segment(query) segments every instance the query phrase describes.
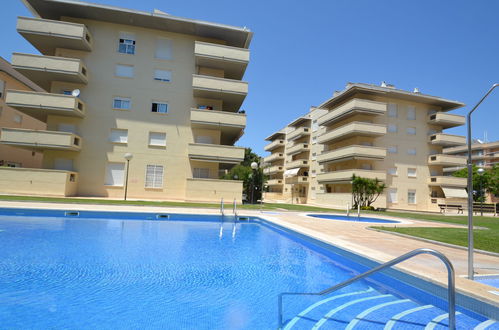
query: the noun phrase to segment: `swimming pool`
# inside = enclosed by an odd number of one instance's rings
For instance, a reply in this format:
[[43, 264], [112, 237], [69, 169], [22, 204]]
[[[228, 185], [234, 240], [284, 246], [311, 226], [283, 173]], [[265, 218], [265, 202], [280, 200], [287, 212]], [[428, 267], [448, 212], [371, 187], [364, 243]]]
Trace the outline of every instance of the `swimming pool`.
[[308, 214], [308, 216], [318, 218], [334, 220], [345, 221], [358, 222], [379, 223], [400, 223], [400, 221], [384, 219], [369, 217], [346, 216], [337, 215], [323, 214]]
[[[284, 291], [315, 292], [351, 277], [373, 266], [363, 258], [295, 233], [257, 218], [249, 217], [238, 220], [233, 217], [173, 214], [71, 211], [11, 210], [0, 209], [0, 323], [3, 328], [157, 328], [184, 329], [275, 329], [277, 325], [277, 295]], [[359, 314], [357, 327], [375, 326], [395, 316], [394, 329], [407, 326], [423, 328], [433, 320], [438, 329], [447, 319], [438, 317], [446, 313], [446, 303], [429, 292], [445, 294], [446, 290], [427, 283], [420, 289], [415, 287], [413, 277], [390, 270], [387, 274], [377, 274], [368, 280], [356, 283], [331, 295], [323, 297], [293, 297], [285, 300], [284, 314], [288, 329], [309, 329], [316, 325], [326, 328], [344, 327]], [[458, 323], [463, 330], [485, 322], [487, 318], [459, 307]]]

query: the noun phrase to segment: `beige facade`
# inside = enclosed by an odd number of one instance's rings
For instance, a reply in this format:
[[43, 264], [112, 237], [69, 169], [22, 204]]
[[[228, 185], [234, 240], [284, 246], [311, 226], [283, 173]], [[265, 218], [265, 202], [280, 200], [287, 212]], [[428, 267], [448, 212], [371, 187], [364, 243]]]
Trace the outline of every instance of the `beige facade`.
[[9, 106], [5, 103], [7, 90], [12, 89], [29, 92], [34, 91], [42, 91], [42, 89], [27, 78], [15, 70], [10, 63], [0, 57], [0, 143], [0, 172], [3, 167], [15, 167], [38, 168], [42, 167], [42, 153], [28, 148], [20, 148], [16, 145], [12, 145], [4, 142], [6, 136], [12, 131], [18, 131], [32, 130], [36, 131], [46, 129], [46, 124]]
[[[342, 92], [335, 92], [334, 96], [317, 107], [312, 107], [307, 115], [295, 121], [279, 132], [285, 132], [287, 141], [291, 138], [292, 143], [286, 145], [285, 153], [291, 148], [296, 149], [296, 156], [286, 157], [282, 167], [287, 169], [299, 167], [298, 173], [290, 172], [282, 184], [283, 194], [278, 201], [289, 202], [286, 188], [295, 194], [297, 190], [291, 188], [306, 186], [306, 191], [298, 190], [299, 198], [293, 196], [293, 202], [314, 204], [343, 209], [352, 204], [351, 179], [353, 175], [380, 180], [388, 186], [373, 206], [383, 208], [422, 211], [439, 211], [438, 204], [461, 202], [467, 180], [445, 176], [444, 167], [466, 164], [465, 159], [459, 156], [448, 156], [443, 153], [444, 147], [461, 145], [465, 143], [464, 137], [444, 133], [442, 129], [464, 125], [464, 117], [446, 112], [463, 106], [461, 102], [452, 101], [419, 93], [400, 90], [388, 85], [378, 86], [366, 84], [348, 84]], [[311, 133], [306, 137], [300, 137], [307, 127]], [[306, 150], [300, 145], [305, 141], [308, 145]], [[276, 165], [270, 162], [267, 171]], [[295, 136], [299, 136], [298, 143], [294, 143]], [[273, 134], [266, 140], [273, 141]], [[286, 187], [286, 181], [293, 185]], [[310, 122], [303, 121], [306, 117]]]
[[[220, 176], [244, 158], [244, 148], [233, 146], [243, 133], [246, 125], [246, 115], [239, 110], [248, 92], [248, 83], [241, 81], [249, 60], [249, 44], [253, 33], [246, 29], [175, 17], [157, 11], [149, 13], [76, 2], [59, 7], [58, 1], [27, 0], [37, 18], [19, 17], [17, 31], [43, 55], [14, 53], [13, 66], [47, 90], [29, 93], [13, 88], [7, 91], [7, 105], [48, 123], [45, 132], [8, 131], [8, 143], [42, 151], [44, 155], [43, 168], [56, 171], [68, 176], [71, 187], [60, 187], [56, 195], [122, 198], [128, 181], [127, 196], [133, 199], [156, 199], [201, 201], [242, 200], [242, 181], [219, 180]], [[48, 194], [44, 189], [32, 188], [21, 193]], [[127, 166], [126, 153], [134, 155]]]

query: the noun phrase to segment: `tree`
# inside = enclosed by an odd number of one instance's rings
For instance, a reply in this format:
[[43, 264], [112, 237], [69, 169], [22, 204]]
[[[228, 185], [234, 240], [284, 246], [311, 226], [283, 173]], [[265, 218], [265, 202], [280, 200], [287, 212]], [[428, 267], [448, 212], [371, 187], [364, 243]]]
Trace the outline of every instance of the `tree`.
[[377, 199], [386, 187], [387, 186], [378, 179], [372, 179], [364, 178], [353, 175], [352, 178], [352, 188], [353, 200], [354, 204], [353, 207], [355, 208], [359, 206], [364, 207], [370, 207]]
[[261, 167], [255, 170], [251, 169], [251, 163], [255, 162], [260, 165], [261, 157], [252, 152], [251, 148], [245, 148], [245, 156], [241, 164], [235, 166], [226, 174], [221, 177], [222, 179], [233, 180], [243, 180], [243, 192], [246, 196], [246, 199], [252, 203], [262, 198], [262, 187], [266, 180], [266, 178]]
[[[491, 169], [486, 169], [484, 173], [480, 175], [478, 172], [478, 167], [474, 164], [472, 169], [473, 177], [473, 193], [473, 198], [475, 202], [481, 202], [485, 201], [485, 196], [484, 192], [486, 192], [494, 194], [499, 193], [499, 169], [496, 165]], [[467, 167], [466, 167], [453, 173], [453, 176], [457, 177], [466, 178], [468, 177], [468, 171]]]

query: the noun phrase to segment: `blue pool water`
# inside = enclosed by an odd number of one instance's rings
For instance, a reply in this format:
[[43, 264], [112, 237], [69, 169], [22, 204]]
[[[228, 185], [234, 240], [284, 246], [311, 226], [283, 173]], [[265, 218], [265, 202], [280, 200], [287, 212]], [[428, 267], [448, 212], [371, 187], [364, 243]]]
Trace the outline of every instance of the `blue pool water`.
[[[224, 329], [277, 329], [277, 295], [289, 291], [316, 292], [365, 271], [368, 267], [300, 236], [290, 233], [256, 218], [243, 218], [238, 221], [230, 217], [165, 214], [81, 212], [77, 214], [60, 212], [53, 213], [20, 210], [6, 212], [0, 218], [0, 328], [12, 329], [25, 328], [47, 329], [74, 328], [105, 329], [113, 328]], [[331, 295], [323, 297], [287, 297], [284, 302], [284, 319], [290, 329], [309, 329], [319, 322], [322, 328], [335, 329], [343, 328], [358, 315], [378, 306], [368, 317], [358, 319], [357, 328], [380, 328], [381, 321], [387, 323], [394, 314], [401, 314], [393, 329], [421, 329], [433, 319], [437, 329], [445, 328], [446, 319], [439, 321], [438, 317], [446, 313], [446, 303], [439, 298], [382, 274], [368, 280], [356, 283]], [[460, 307], [460, 329], [470, 329], [487, 319]], [[330, 314], [341, 305], [341, 312]], [[407, 310], [423, 308], [403, 315]], [[495, 322], [492, 327], [499, 328]]]
[[330, 214], [308, 214], [308, 216], [319, 218], [334, 220], [347, 221], [358, 222], [379, 223], [400, 223], [400, 221], [393, 220], [383, 219], [368, 217], [358, 217], [353, 215], [351, 216], [329, 215]]

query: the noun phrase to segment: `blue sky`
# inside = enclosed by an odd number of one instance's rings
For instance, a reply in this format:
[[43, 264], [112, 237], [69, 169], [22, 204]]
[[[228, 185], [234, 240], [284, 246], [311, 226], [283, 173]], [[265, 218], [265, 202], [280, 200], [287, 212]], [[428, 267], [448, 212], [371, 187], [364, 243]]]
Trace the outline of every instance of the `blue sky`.
[[[250, 83], [250, 92], [242, 108], [246, 110], [248, 121], [246, 132], [237, 145], [252, 147], [255, 152], [263, 155], [264, 138], [332, 95], [333, 91], [341, 89], [349, 82], [379, 83], [383, 80], [410, 91], [416, 86], [424, 93], [461, 101], [468, 105], [455, 113], [463, 114], [480, 99], [493, 83], [499, 82], [499, 1], [487, 0], [448, 0], [444, 1], [424, 0], [413, 1], [383, 0], [286, 1], [282, 0], [252, 1], [217, 0], [209, 1], [179, 0], [93, 0], [93, 2], [147, 11], [157, 8], [173, 15], [239, 26], [247, 26], [255, 33], [251, 47], [251, 61], [244, 79]], [[4, 0], [0, 18], [2, 37], [1, 56], [9, 60], [12, 52], [36, 52], [15, 30], [17, 16], [30, 15], [19, 0]], [[473, 123], [474, 137], [482, 138], [486, 130], [489, 140], [499, 140], [499, 87], [476, 112]], [[449, 130], [455, 134], [465, 134], [465, 127]]]

